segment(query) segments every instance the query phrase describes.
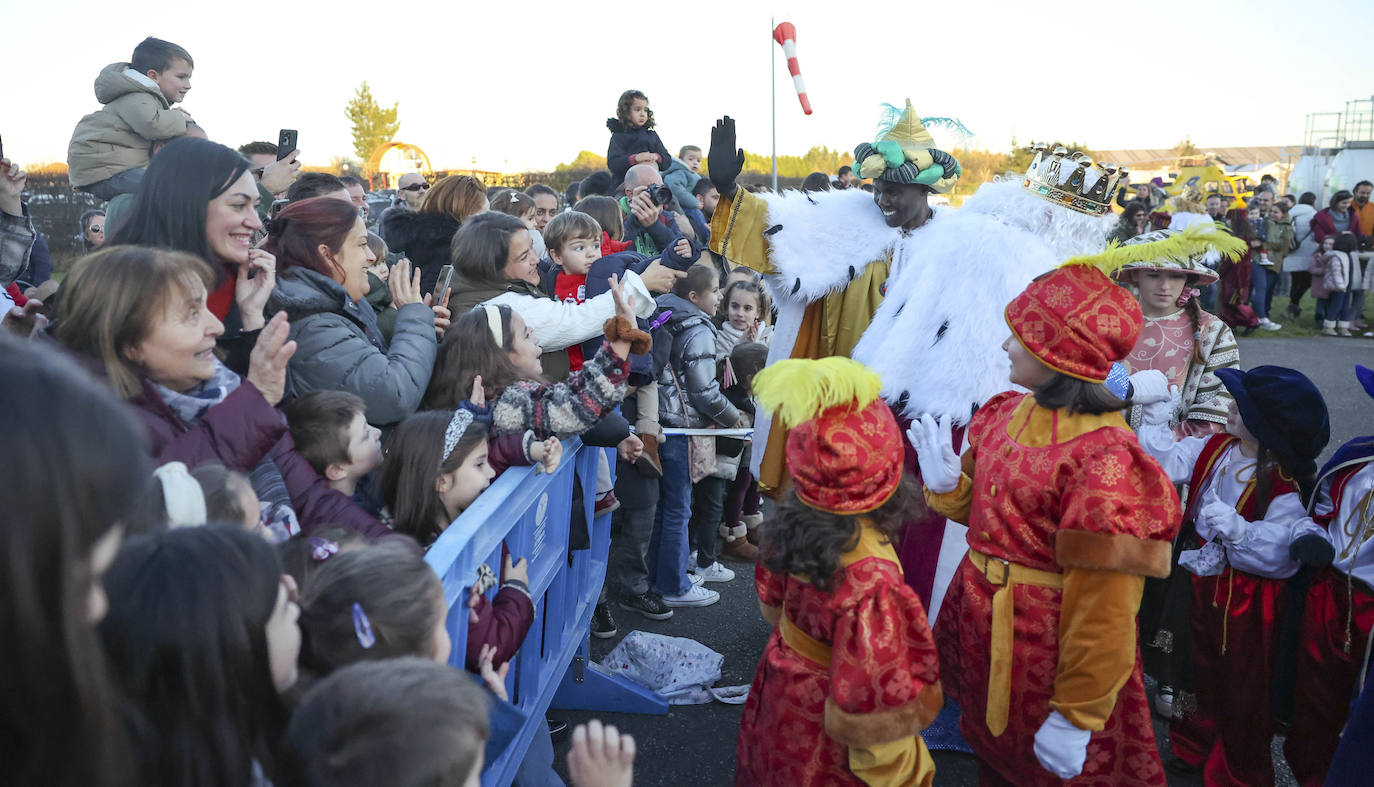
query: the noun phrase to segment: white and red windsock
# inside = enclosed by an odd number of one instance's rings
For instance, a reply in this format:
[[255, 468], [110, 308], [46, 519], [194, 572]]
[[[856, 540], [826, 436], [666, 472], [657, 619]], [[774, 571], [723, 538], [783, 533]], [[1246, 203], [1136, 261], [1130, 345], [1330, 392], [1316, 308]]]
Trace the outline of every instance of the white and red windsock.
[[812, 114], [812, 109], [801, 73], [796, 51], [796, 31], [794, 25], [788, 22], [784, 22], [777, 25], [773, 32], [773, 37], [778, 44], [782, 46], [787, 59], [788, 69], [793, 78], [795, 87], [803, 110], [806, 115]]

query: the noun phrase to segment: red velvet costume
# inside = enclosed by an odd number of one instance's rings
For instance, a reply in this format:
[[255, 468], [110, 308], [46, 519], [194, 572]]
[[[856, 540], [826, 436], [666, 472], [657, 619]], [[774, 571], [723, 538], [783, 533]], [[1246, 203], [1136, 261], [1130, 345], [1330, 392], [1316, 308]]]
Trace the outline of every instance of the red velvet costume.
[[[753, 392], [787, 426], [786, 461], [797, 503], [837, 517], [829, 522], [797, 522], [785, 507], [765, 535], [755, 580], [763, 616], [776, 626], [757, 669], [740, 726], [735, 782], [742, 787], [865, 784], [874, 787], [930, 787], [935, 766], [919, 734], [938, 714], [943, 704], [936, 647], [921, 601], [904, 580], [896, 551], [868, 515], [902, 503], [892, 501], [903, 479], [902, 436], [890, 411], [879, 398], [881, 383], [873, 373], [849, 358], [832, 357], [818, 360], [788, 359], [775, 363], [754, 377]], [[838, 566], [822, 591], [805, 576], [775, 573], [766, 566], [816, 565], [787, 550], [825, 549], [785, 537], [792, 528], [828, 528], [857, 535], [838, 557]]]
[[1306, 786], [1324, 784], [1344, 727], [1374, 625], [1374, 590], [1368, 582], [1374, 572], [1374, 544], [1369, 543], [1374, 525], [1374, 461], [1365, 456], [1332, 472], [1329, 483], [1319, 483], [1314, 519], [1326, 528], [1337, 553], [1333, 565], [1319, 570], [1308, 591], [1296, 676], [1293, 732], [1285, 742], [1284, 754], [1299, 784]]
[[[1189, 616], [1196, 683], [1196, 711], [1183, 702], [1170, 728], [1170, 741], [1175, 755], [1190, 765], [1203, 768], [1206, 785], [1272, 785], [1275, 777], [1270, 745], [1276, 728], [1270, 710], [1270, 687], [1285, 580], [1266, 578], [1228, 566], [1217, 576], [1191, 576], [1192, 594]], [[1211, 436], [1199, 456], [1189, 486], [1193, 491], [1186, 519], [1192, 522], [1205, 492], [1217, 481], [1215, 474], [1227, 451], [1238, 439], [1225, 433]], [[1236, 505], [1237, 512], [1247, 520], [1257, 519], [1253, 480]], [[1276, 473], [1272, 480], [1271, 499], [1298, 491], [1291, 481]]]
[[[868, 527], [864, 538], [876, 548], [868, 555], [863, 544], [841, 559], [846, 567], [827, 593], [794, 576], [773, 574], [761, 562], [756, 568], [756, 586], [765, 616], [776, 622], [784, 608], [792, 623], [812, 640], [830, 645], [830, 662], [827, 666], [791, 648], [780, 628], [773, 631], [758, 668], [743, 715], [737, 753], [737, 785], [824, 785], [863, 784], [850, 769], [850, 748], [843, 742], [885, 724], [926, 727], [942, 707], [937, 650], [920, 601], [905, 583], [892, 545], [877, 546], [881, 536]], [[930, 760], [918, 735], [914, 740], [926, 762]]]
[[[1168, 572], [1171, 540], [1180, 522], [1179, 501], [1170, 480], [1135, 441], [1120, 414], [1086, 415], [1038, 407], [1031, 396], [1008, 392], [993, 399], [976, 413], [969, 427], [970, 448], [962, 455], [965, 475], [956, 491], [942, 495], [926, 492], [932, 506], [969, 525], [969, 550], [949, 589], [936, 629], [946, 689], [962, 706], [961, 733], [985, 765], [985, 781], [1000, 778], [1017, 785], [1066, 784], [1041, 766], [1033, 751], [1034, 735], [1053, 709], [1082, 729], [1094, 730], [1081, 774], [1067, 783], [1075, 785], [1164, 785], [1166, 779], [1156, 748], [1135, 639], [1134, 619], [1145, 577]], [[1009, 688], [1003, 695], [1004, 723], [997, 718], [994, 661], [999, 650], [995, 596], [1002, 587], [1009, 591], [1015, 630], [999, 657], [1009, 661]]]

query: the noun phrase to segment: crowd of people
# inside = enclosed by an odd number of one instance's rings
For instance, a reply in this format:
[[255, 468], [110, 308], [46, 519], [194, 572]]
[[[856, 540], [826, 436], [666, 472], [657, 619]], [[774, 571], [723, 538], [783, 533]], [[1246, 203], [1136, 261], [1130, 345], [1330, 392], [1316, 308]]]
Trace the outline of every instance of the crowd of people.
[[[453, 655], [444, 590], [422, 555], [512, 465], [557, 470], [569, 439], [606, 449], [596, 471], [594, 514], [612, 514], [611, 559], [589, 634], [610, 639], [626, 613], [659, 621], [719, 602], [738, 565], [749, 566], [771, 635], [739, 729], [739, 784], [931, 783], [935, 767], [919, 733], [954, 699], [986, 784], [1164, 784], [1150, 712], [1169, 722], [1172, 769], [1201, 770], [1210, 784], [1272, 784], [1271, 735], [1288, 725], [1287, 758], [1302, 784], [1320, 784], [1332, 767], [1374, 632], [1373, 559], [1360, 548], [1373, 532], [1374, 437], [1352, 441], [1318, 472], [1329, 429], [1322, 393], [1299, 371], [1266, 365], [1242, 372], [1234, 330], [1276, 329], [1271, 304], [1287, 293], [1291, 318], [1310, 287], [1324, 334], [1363, 333], [1364, 259], [1374, 228], [1368, 181], [1321, 209], [1262, 186], [1244, 209], [1188, 189], [1167, 203], [1148, 185], [1126, 200], [1125, 172], [1043, 145], [1024, 181], [988, 183], [957, 212], [928, 206], [962, 175], [907, 102], [832, 180], [824, 173], [790, 195], [743, 188], [732, 120], [718, 122], [708, 143], [667, 151], [644, 93], [626, 90], [609, 121], [608, 169], [567, 187], [489, 188], [472, 176], [401, 176], [391, 205], [374, 215], [363, 181], [301, 170], [297, 151], [214, 142], [183, 108], [195, 62], [182, 47], [150, 37], [95, 79], [99, 109], [76, 125], [69, 153], [71, 185], [108, 203], [81, 216], [82, 256], [59, 283], [43, 266], [18, 164], [0, 159], [0, 283], [5, 284], [2, 400], [44, 428], [6, 441], [13, 502], [0, 542], [8, 639], [2, 760], [16, 784], [477, 784], [509, 669], [536, 617], [525, 555], [509, 555], [467, 598], [467, 652]], [[635, 741], [595, 722], [575, 729], [567, 766], [575, 785], [629, 785]], [[521, 762], [517, 784], [558, 784], [547, 720]], [[1359, 382], [1374, 397], [1374, 372], [1359, 367]]]
[[1315, 302], [1311, 321], [1314, 329], [1327, 336], [1374, 336], [1364, 316], [1365, 294], [1370, 288], [1367, 266], [1374, 243], [1374, 204], [1369, 203], [1374, 184], [1361, 179], [1351, 190], [1339, 189], [1332, 193], [1325, 207], [1318, 209], [1315, 193], [1279, 194], [1275, 177], [1265, 174], [1251, 196], [1235, 201], [1216, 192], [1203, 194], [1192, 184], [1184, 184], [1172, 199], [1156, 184], [1141, 184], [1129, 200], [1124, 185], [1117, 197], [1122, 210], [1111, 237], [1121, 242], [1151, 229], [1171, 227], [1178, 229], [1196, 221], [1216, 222], [1249, 245], [1245, 253], [1236, 261], [1209, 260], [1208, 266], [1218, 273], [1221, 281], [1202, 290], [1203, 308], [1216, 313], [1233, 329], [1278, 331], [1283, 325], [1270, 318], [1282, 296], [1289, 300], [1282, 310], [1290, 320], [1303, 319], [1302, 297], [1310, 291]]

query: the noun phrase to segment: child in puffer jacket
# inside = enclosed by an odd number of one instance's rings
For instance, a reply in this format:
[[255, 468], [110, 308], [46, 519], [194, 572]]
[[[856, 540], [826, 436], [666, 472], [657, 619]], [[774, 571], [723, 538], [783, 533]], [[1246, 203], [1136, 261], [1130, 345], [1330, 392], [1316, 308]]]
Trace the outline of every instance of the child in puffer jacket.
[[[719, 600], [719, 594], [693, 583], [686, 575], [689, 537], [697, 551], [696, 572], [704, 581], [729, 581], [735, 575], [718, 563], [718, 528], [723, 500], [723, 481], [695, 492], [692, 486], [709, 475], [715, 454], [714, 440], [707, 438], [699, 450], [697, 466], [691, 445], [696, 438], [669, 436], [660, 448], [663, 470], [653, 538], [650, 547], [650, 580], [668, 607], [706, 606]], [[656, 336], [659, 349], [668, 344], [668, 361], [658, 376], [660, 421], [667, 427], [688, 428], [733, 427], [745, 420], [723, 392], [718, 379], [715, 352], [716, 329], [711, 318], [720, 300], [720, 279], [711, 265], [697, 264], [675, 285], [674, 291], [658, 298], [659, 307], [672, 313]]]
[[623, 182], [629, 168], [640, 163], [654, 164], [661, 171], [667, 171], [673, 160], [654, 129], [654, 117], [644, 93], [634, 89], [622, 92], [617, 104], [616, 117], [607, 120], [606, 125], [612, 133], [608, 146], [607, 165], [613, 174], [615, 185]]
[[1349, 284], [1353, 261], [1352, 254], [1356, 247], [1355, 237], [1348, 232], [1337, 236], [1328, 236], [1323, 240], [1321, 250], [1315, 254], [1309, 270], [1313, 276], [1311, 288], [1316, 302], [1316, 318], [1323, 334], [1350, 336], [1349, 323], [1344, 317], [1349, 298]]

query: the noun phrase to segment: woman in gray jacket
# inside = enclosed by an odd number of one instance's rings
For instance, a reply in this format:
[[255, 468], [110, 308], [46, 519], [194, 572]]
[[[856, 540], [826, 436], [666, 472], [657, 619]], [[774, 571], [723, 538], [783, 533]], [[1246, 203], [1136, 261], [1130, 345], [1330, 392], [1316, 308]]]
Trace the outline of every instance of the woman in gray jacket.
[[290, 322], [290, 336], [299, 346], [290, 363], [290, 394], [295, 397], [322, 390], [341, 390], [355, 394], [365, 401], [367, 422], [380, 426], [393, 424], [416, 411], [429, 382], [436, 356], [437, 338], [448, 325], [449, 311], [420, 297], [419, 272], [412, 274], [402, 262], [388, 279], [398, 311], [393, 334], [389, 344], [377, 328], [375, 313], [365, 297], [369, 288], [365, 269], [376, 261], [368, 246], [366, 226], [351, 203], [332, 197], [318, 197], [290, 204], [271, 222], [265, 248], [277, 257], [278, 280], [268, 304], [271, 311], [284, 310]]

